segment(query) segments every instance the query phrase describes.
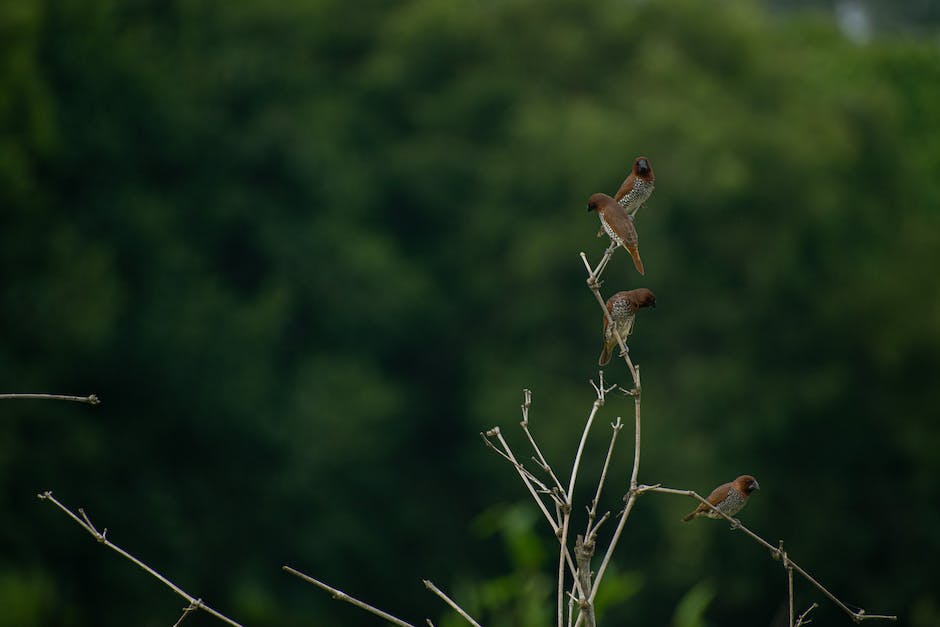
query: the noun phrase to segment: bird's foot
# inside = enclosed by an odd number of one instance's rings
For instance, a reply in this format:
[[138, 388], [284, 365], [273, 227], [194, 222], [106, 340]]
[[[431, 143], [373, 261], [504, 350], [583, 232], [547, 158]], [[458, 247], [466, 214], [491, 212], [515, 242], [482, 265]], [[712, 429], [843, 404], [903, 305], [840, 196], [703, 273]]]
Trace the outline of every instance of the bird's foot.
[[731, 522], [730, 529], [732, 530], [736, 530], [740, 528], [741, 524], [739, 520], [732, 517]]

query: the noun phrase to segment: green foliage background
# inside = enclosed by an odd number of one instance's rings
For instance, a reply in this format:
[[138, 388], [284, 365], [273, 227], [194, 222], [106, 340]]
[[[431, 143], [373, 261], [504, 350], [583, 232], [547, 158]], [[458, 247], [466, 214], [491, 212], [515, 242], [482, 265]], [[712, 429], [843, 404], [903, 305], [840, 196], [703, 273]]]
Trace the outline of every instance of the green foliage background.
[[[631, 348], [644, 373], [643, 481], [706, 490], [747, 471], [764, 487], [744, 513], [747, 523], [770, 539], [785, 538], [792, 554], [848, 602], [901, 615], [901, 625], [940, 624], [937, 560], [940, 555], [940, 286], [940, 56], [935, 40], [896, 33], [853, 44], [822, 14], [773, 15], [755, 3], [517, 0], [306, 1], [24, 0], [0, 5], [0, 378], [5, 392], [98, 393], [102, 406], [6, 400], [0, 410], [0, 626], [170, 625], [183, 603], [34, 496], [47, 488], [71, 506], [84, 506], [110, 537], [216, 608], [250, 625], [377, 624], [369, 617], [280, 572], [286, 562], [410, 620], [458, 624], [419, 582], [424, 576], [449, 589], [489, 626], [548, 624], [552, 610], [553, 540], [508, 467], [481, 445], [477, 433], [498, 423], [513, 437], [523, 386], [534, 389], [533, 426], [557, 468], [569, 465], [591, 398], [601, 323], [577, 253], [596, 258], [605, 246], [583, 204], [590, 192], [615, 190], [637, 153], [651, 157], [658, 189], [638, 220], [646, 278], [619, 254], [608, 269], [605, 292], [647, 285], [657, 293], [659, 307], [642, 313]], [[761, 549], [714, 523], [681, 525], [685, 499], [648, 495], [637, 504], [600, 603], [604, 625], [781, 625], [785, 575]], [[628, 398], [605, 406], [577, 496], [587, 499], [606, 447], [608, 421], [632, 415]], [[604, 507], [617, 511], [633, 451], [625, 437]], [[824, 601], [818, 624], [849, 623]], [[798, 588], [798, 606], [820, 599], [805, 585]], [[627, 373], [615, 366], [606, 375], [626, 384]], [[186, 624], [216, 624], [203, 614]]]

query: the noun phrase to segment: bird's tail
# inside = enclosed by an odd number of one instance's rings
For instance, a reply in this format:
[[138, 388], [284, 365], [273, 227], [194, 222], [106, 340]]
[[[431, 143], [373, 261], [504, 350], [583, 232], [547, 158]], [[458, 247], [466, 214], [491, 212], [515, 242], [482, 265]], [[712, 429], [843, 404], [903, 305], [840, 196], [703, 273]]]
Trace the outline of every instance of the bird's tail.
[[698, 510], [696, 510], [692, 512], [683, 517], [682, 520], [684, 522], [689, 522], [695, 518], [697, 513], [698, 513]]
[[645, 275], [644, 267], [639, 253], [638, 249], [628, 251], [632, 258], [636, 269], [641, 275]]
[[611, 358], [611, 344], [605, 342], [602, 348], [598, 362], [598, 366], [606, 366], [610, 362]]

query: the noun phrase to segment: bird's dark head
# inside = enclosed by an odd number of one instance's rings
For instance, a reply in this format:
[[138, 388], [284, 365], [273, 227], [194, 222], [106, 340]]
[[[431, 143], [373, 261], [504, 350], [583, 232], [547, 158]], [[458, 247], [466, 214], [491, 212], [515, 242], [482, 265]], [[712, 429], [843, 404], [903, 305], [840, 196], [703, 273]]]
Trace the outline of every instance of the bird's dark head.
[[637, 308], [649, 307], [656, 308], [656, 298], [653, 292], [646, 288], [640, 288], [633, 290], [631, 295]]
[[750, 475], [743, 475], [734, 480], [734, 485], [742, 494], [749, 495], [756, 490], [761, 489], [756, 479]]
[[653, 174], [652, 166], [646, 157], [641, 156], [636, 158], [634, 165], [634, 172], [636, 176], [646, 179], [652, 178]]
[[611, 197], [606, 194], [600, 193], [595, 193], [589, 197], [587, 204], [587, 211], [595, 211], [602, 210], [608, 202], [615, 202]]

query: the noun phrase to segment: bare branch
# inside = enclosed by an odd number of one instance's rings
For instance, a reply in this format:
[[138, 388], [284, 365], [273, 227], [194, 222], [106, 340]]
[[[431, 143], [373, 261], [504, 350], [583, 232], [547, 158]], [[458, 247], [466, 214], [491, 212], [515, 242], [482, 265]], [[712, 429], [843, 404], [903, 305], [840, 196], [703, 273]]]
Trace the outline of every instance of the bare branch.
[[429, 580], [423, 580], [424, 585], [443, 600], [474, 627], [481, 627], [477, 621], [476, 621], [465, 611]]
[[[788, 566], [786, 568], [788, 592], [788, 623], [789, 627], [794, 627], [794, 608], [793, 585], [793, 568]], [[783, 539], [779, 543], [779, 550], [783, 555], [785, 563], [788, 561], [787, 555], [783, 548], [784, 544]]]
[[[171, 589], [187, 601], [195, 609], [200, 609], [228, 624], [237, 627], [243, 626], [205, 604], [201, 600], [191, 596], [162, 575], [140, 560], [109, 541], [106, 537], [107, 529], [99, 533], [83, 510], [79, 508], [82, 518], [80, 518], [56, 499], [53, 496], [51, 490], [37, 495], [39, 499], [50, 501], [69, 516], [90, 534], [100, 543], [115, 551], [145, 571]], [[184, 619], [187, 613], [185, 610], [183, 617]], [[181, 622], [182, 618], [177, 623]]]
[[400, 627], [415, 627], [415, 626], [391, 615], [368, 604], [348, 595], [343, 592], [290, 567], [285, 565], [281, 569], [309, 583], [313, 584], [330, 593], [332, 598], [350, 603], [387, 621]]
[[[556, 538], [560, 538], [561, 526], [551, 515], [531, 483], [536, 482], [544, 487], [516, 459], [507, 443], [501, 434], [499, 427], [495, 427], [480, 435], [490, 448], [497, 452], [514, 466], [532, 496], [548, 521]], [[574, 577], [576, 573], [575, 566], [569, 550], [562, 544], [564, 559]], [[502, 450], [496, 447], [489, 439], [491, 437], [497, 438]], [[552, 492], [545, 489], [553, 498], [557, 498]], [[556, 499], [555, 504], [564, 508], [564, 504], [559, 504]]]
[[93, 405], [97, 405], [101, 402], [97, 396], [93, 394], [85, 397], [64, 395], [31, 393], [12, 393], [10, 394], [0, 394], [0, 400], [32, 399], [53, 400], [67, 401], [83, 403]]
[[588, 521], [585, 536], [589, 541], [593, 541], [597, 530], [602, 522], [606, 519], [606, 515], [598, 525], [592, 529], [592, 526], [596, 518], [597, 508], [606, 478], [613, 451], [619, 432], [623, 426], [621, 418], [618, 416], [615, 423], [611, 423], [612, 431], [610, 443], [607, 452], [601, 475], [599, 480], [595, 496], [588, 511]]
[[563, 487], [549, 464], [545, 458], [529, 430], [529, 420], [528, 415], [531, 404], [531, 390], [524, 388], [524, 401], [522, 407], [523, 418], [520, 424], [527, 438], [536, 454], [537, 458], [533, 458], [540, 467], [550, 476], [556, 487], [561, 493], [562, 500], [568, 500]]
[[[594, 554], [595, 546], [593, 542], [587, 540], [582, 536], [578, 535], [576, 539], [575, 550], [575, 556], [578, 567], [578, 576], [580, 583], [582, 589], [590, 590], [592, 586], [592, 573], [590, 563]], [[580, 605], [581, 611], [577, 624], [582, 624], [586, 627], [595, 627], [596, 623], [594, 607], [592, 599], [584, 600], [583, 596]]]
[[[543, 490], [548, 491], [548, 489], [525, 469], [523, 465], [518, 462], [512, 452], [508, 444], [502, 436], [499, 427], [495, 427], [481, 435], [489, 447], [496, 451], [515, 467], [520, 477], [546, 518], [549, 522], [553, 532], [557, 535], [559, 529], [558, 525], [546, 508], [544, 503], [537, 493], [533, 486], [533, 483], [540, 486]], [[502, 447], [502, 451], [494, 445], [489, 439], [489, 437], [496, 437]]]
[[809, 623], [812, 622], [812, 619], [807, 619], [808, 614], [818, 607], [818, 604], [814, 602], [811, 606], [804, 611], [798, 618], [794, 626], [795, 627], [800, 627]]
[[731, 530], [740, 530], [753, 540], [770, 551], [772, 557], [781, 561], [784, 567], [795, 571], [814, 586], [857, 623], [866, 620], [897, 620], [897, 616], [869, 614], [863, 609], [856, 611], [852, 610], [819, 582], [789, 557], [779, 546], [775, 547], [745, 526], [738, 520], [725, 514], [694, 491], [690, 490], [681, 490], [656, 486], [641, 486], [641, 492], [655, 492], [680, 495], [692, 497], [702, 503], [728, 521], [731, 525]]
[[202, 605], [201, 599], [198, 599], [192, 603], [190, 603], [187, 607], [183, 609], [183, 613], [173, 627], [179, 627], [187, 616], [191, 613], [199, 609]]

